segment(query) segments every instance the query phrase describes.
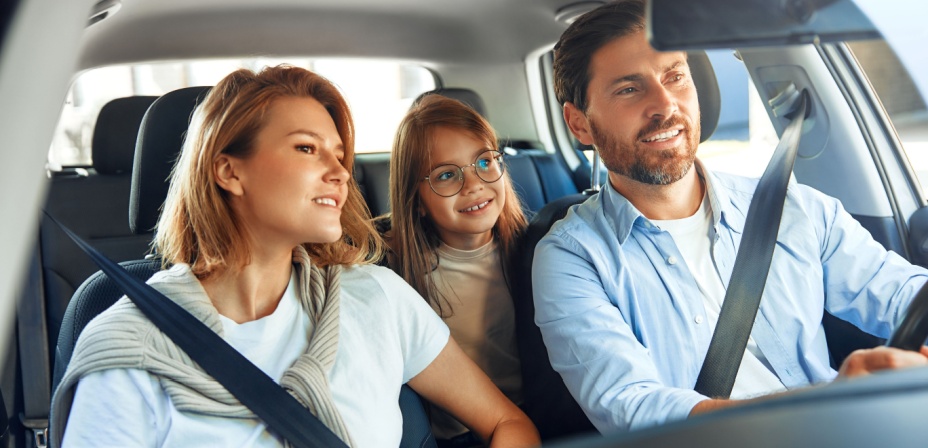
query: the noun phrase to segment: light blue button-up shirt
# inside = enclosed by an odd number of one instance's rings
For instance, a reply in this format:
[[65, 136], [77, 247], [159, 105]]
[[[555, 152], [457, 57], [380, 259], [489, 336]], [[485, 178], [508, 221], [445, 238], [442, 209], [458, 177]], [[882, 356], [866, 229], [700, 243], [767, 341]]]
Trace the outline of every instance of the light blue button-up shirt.
[[[595, 426], [602, 432], [639, 428], [687, 417], [694, 406], [706, 398], [693, 390], [713, 333], [706, 321], [702, 295], [671, 235], [655, 226], [610, 185], [584, 203], [573, 207], [536, 246], [532, 273], [536, 315], [553, 366]], [[844, 210], [839, 201], [805, 186], [793, 183], [789, 186], [774, 256], [752, 336], [787, 389], [833, 380], [837, 373], [831, 368], [821, 321], [824, 309], [872, 334], [887, 338], [912, 298], [928, 277], [927, 271], [886, 250]], [[704, 171], [713, 217], [712, 257], [727, 288], [757, 180]]]

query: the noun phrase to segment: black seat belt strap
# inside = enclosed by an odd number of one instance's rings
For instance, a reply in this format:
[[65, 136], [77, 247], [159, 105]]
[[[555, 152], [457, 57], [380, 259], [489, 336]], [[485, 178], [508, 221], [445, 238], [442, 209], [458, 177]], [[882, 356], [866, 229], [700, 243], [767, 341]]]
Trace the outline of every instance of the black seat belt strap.
[[748, 210], [743, 234], [717, 324], [695, 386], [695, 391], [712, 398], [728, 398], [731, 393], [757, 313], [771, 263], [784, 206], [787, 188], [797, 152], [804, 121], [811, 105], [807, 90], [799, 93], [798, 104], [763, 175], [758, 184]]
[[6, 408], [6, 404], [1, 390], [0, 393], [0, 431], [3, 431], [0, 434], [0, 446], [8, 447], [8, 442], [10, 430], [10, 424]]
[[214, 378], [244, 405], [257, 415], [273, 431], [296, 447], [348, 447], [345, 443], [290, 394], [208, 327], [184, 309], [147, 284], [135, 278], [119, 265], [108, 259], [52, 217], [55, 223], [80, 247], [88, 254], [106, 275], [110, 277], [149, 319], [208, 374]]
[[37, 244], [28, 269], [28, 276], [18, 303], [17, 316], [17, 334], [24, 403], [21, 418], [22, 425], [32, 433], [31, 437], [27, 436], [27, 446], [42, 448], [47, 447], [47, 435], [50, 400], [50, 364], [44, 288], [42, 277], [42, 270], [40, 258], [40, 248]]

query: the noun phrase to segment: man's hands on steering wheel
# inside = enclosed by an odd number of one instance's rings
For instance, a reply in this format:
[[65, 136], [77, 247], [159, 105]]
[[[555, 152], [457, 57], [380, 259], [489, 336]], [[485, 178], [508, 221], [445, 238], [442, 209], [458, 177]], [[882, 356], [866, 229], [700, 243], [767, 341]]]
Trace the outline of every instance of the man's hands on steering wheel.
[[851, 353], [844, 361], [839, 370], [839, 377], [849, 378], [866, 375], [882, 370], [924, 366], [928, 365], [928, 347], [922, 346], [919, 352], [884, 346], [874, 348], [857, 350]]

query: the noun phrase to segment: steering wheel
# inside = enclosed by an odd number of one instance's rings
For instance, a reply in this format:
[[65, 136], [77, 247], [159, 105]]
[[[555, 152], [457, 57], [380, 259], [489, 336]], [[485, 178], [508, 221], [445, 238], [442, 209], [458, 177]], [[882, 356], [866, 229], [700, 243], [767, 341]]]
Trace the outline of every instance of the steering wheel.
[[887, 342], [887, 346], [897, 348], [914, 351], [919, 351], [928, 339], [928, 282], [916, 294], [906, 311], [906, 315], [901, 323], [893, 332]]

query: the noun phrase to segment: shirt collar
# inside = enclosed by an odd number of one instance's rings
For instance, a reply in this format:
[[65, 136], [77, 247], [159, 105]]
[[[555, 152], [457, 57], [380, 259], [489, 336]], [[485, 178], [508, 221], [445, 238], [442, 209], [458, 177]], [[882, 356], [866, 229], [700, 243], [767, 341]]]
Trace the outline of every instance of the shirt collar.
[[[714, 173], [706, 168], [700, 160], [696, 158], [695, 165], [697, 173], [701, 175], [705, 181], [713, 215], [713, 226], [717, 226], [721, 223], [733, 231], [739, 234], [743, 232], [747, 210], [740, 207], [733, 199], [730, 195], [730, 189], [724, 188], [725, 182]], [[749, 201], [745, 206], [749, 205]]]
[[[694, 164], [697, 174], [705, 181], [712, 213], [713, 226], [717, 227], [721, 222], [736, 233], [742, 233], [744, 225], [746, 210], [741, 210], [733, 203], [726, 188], [716, 188], [725, 183], [706, 168], [700, 160], [696, 159]], [[643, 225], [649, 225], [650, 221], [629, 201], [614, 189], [610, 182], [607, 182], [602, 195], [602, 205], [605, 216], [615, 230], [619, 243], [624, 244], [636, 223]]]

